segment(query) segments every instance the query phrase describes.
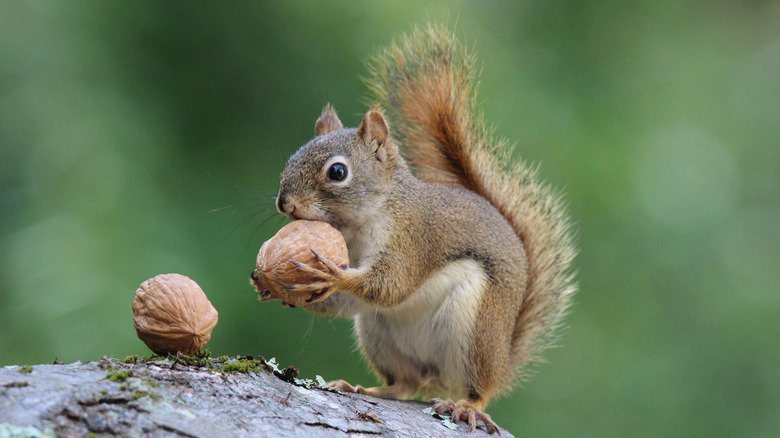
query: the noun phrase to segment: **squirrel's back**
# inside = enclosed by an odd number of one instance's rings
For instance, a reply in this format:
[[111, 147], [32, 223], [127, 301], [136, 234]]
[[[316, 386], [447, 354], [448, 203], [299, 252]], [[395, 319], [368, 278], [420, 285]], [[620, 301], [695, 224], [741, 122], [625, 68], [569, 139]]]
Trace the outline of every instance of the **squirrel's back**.
[[511, 225], [522, 242], [528, 263], [528, 277], [512, 339], [513, 364], [518, 367], [537, 359], [540, 352], [551, 345], [576, 288], [570, 266], [576, 252], [572, 240], [569, 221], [559, 197], [549, 187], [538, 180], [535, 170], [522, 163], [508, 166], [511, 150], [505, 140], [496, 140], [475, 107], [477, 75], [474, 56], [460, 46], [452, 33], [444, 25], [428, 25], [425, 29], [418, 28], [375, 56], [369, 64], [370, 77], [366, 81], [378, 102], [386, 109], [397, 140], [419, 177], [424, 181], [457, 184], [477, 193], [498, 209]]

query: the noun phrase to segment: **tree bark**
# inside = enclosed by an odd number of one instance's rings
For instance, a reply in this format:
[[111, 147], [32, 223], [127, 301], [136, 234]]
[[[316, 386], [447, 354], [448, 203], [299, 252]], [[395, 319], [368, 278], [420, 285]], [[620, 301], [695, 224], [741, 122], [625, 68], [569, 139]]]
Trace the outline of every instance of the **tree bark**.
[[[128, 363], [104, 358], [100, 362], [42, 365], [30, 367], [10, 366], [0, 368], [0, 436], [82, 437], [86, 436], [181, 437], [341, 437], [351, 436], [440, 437], [463, 436], [467, 429], [465, 423], [459, 423], [456, 430], [449, 429], [454, 425], [423, 411], [428, 406], [423, 402], [386, 400], [328, 390], [312, 380], [296, 379], [297, 371], [291, 368], [280, 370], [271, 362], [243, 359], [244, 363], [262, 364], [255, 371], [227, 372], [225, 365], [242, 363], [236, 360], [203, 359], [198, 363], [180, 359]], [[480, 422], [477, 429], [470, 437], [487, 436]], [[501, 437], [512, 437], [506, 430], [501, 430]]]

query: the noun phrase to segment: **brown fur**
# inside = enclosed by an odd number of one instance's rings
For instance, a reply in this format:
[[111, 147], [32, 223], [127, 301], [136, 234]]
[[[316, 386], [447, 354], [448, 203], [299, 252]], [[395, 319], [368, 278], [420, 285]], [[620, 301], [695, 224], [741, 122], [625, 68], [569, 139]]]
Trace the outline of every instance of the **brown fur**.
[[317, 120], [315, 124], [315, 135], [319, 136], [344, 128], [336, 113], [335, 109], [328, 103], [323, 110], [321, 116]]
[[[473, 428], [475, 416], [483, 420], [491, 432], [496, 426], [483, 411], [491, 397], [510, 387], [516, 370], [521, 372], [550, 342], [575, 290], [569, 269], [574, 253], [567, 219], [557, 196], [523, 163], [506, 169], [509, 152], [505, 141], [495, 141], [474, 107], [476, 75], [473, 56], [459, 48], [455, 39], [443, 26], [431, 26], [400, 40], [372, 60], [369, 86], [388, 111], [387, 119], [378, 105], [368, 111], [357, 129], [343, 129], [332, 107], [327, 106], [314, 126], [317, 137], [299, 149], [288, 161], [279, 184], [278, 209], [293, 219], [326, 220], [342, 232], [349, 248], [351, 268], [345, 269], [321, 258], [328, 271], [306, 268], [318, 281], [291, 287], [303, 292], [338, 291], [320, 302], [305, 306], [316, 313], [354, 317], [359, 346], [386, 385], [378, 388], [354, 387], [342, 381], [334, 383], [339, 388], [385, 398], [407, 398], [418, 392], [459, 398], [435, 403], [435, 410], [467, 418]], [[335, 163], [349, 168], [346, 180], [331, 180], [327, 170]], [[401, 153], [408, 155], [419, 179], [410, 170]]]
[[576, 289], [570, 267], [576, 251], [573, 245], [569, 222], [560, 199], [548, 186], [538, 181], [535, 170], [522, 163], [507, 168], [499, 163], [509, 162], [510, 151], [505, 140], [495, 140], [480, 114], [475, 110], [477, 77], [474, 55], [460, 46], [452, 33], [441, 25], [428, 25], [425, 29], [418, 28], [375, 56], [369, 64], [370, 76], [367, 82], [377, 101], [385, 106], [394, 129], [394, 135], [422, 179], [431, 182], [442, 182], [458, 184], [480, 194], [498, 209], [510, 223], [523, 243], [528, 261], [528, 276], [512, 339], [512, 360], [517, 367], [539, 359], [539, 353], [553, 343], [556, 331]]

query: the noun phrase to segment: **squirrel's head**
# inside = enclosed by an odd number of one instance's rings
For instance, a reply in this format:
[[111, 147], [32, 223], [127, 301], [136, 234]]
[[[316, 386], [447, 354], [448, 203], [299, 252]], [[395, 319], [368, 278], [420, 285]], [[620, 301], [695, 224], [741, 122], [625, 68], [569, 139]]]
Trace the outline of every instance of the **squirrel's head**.
[[303, 219], [324, 221], [340, 228], [370, 219], [371, 213], [378, 209], [391, 186], [390, 180], [397, 169], [406, 167], [395, 146], [390, 139], [388, 126], [380, 109], [375, 107], [367, 112], [358, 128], [344, 128], [332, 107], [328, 104], [315, 124], [315, 138], [300, 148], [288, 161], [281, 175], [280, 188], [276, 204], [279, 211], [292, 219]]

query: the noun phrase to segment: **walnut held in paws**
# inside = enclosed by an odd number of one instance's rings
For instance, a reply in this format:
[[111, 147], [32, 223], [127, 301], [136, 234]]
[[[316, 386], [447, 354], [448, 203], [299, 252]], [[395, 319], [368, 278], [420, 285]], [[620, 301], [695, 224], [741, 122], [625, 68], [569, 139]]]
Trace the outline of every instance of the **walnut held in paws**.
[[178, 352], [193, 354], [201, 349], [210, 339], [212, 330], [218, 321], [218, 313], [197, 284], [188, 277], [178, 274], [160, 274], [142, 283], [136, 292], [132, 305], [134, 315], [133, 320], [139, 338], [155, 353], [161, 355]]
[[317, 294], [295, 292], [289, 289], [290, 285], [314, 283], [318, 279], [297, 267], [293, 262], [297, 262], [324, 271], [326, 266], [319, 262], [312, 251], [315, 251], [340, 266], [346, 266], [349, 262], [346, 244], [342, 234], [328, 223], [316, 221], [297, 220], [286, 225], [273, 237], [264, 243], [257, 256], [257, 268], [252, 275], [252, 282], [258, 291], [261, 302], [279, 298], [287, 304], [298, 306], [322, 300], [334, 291], [330, 290]]

